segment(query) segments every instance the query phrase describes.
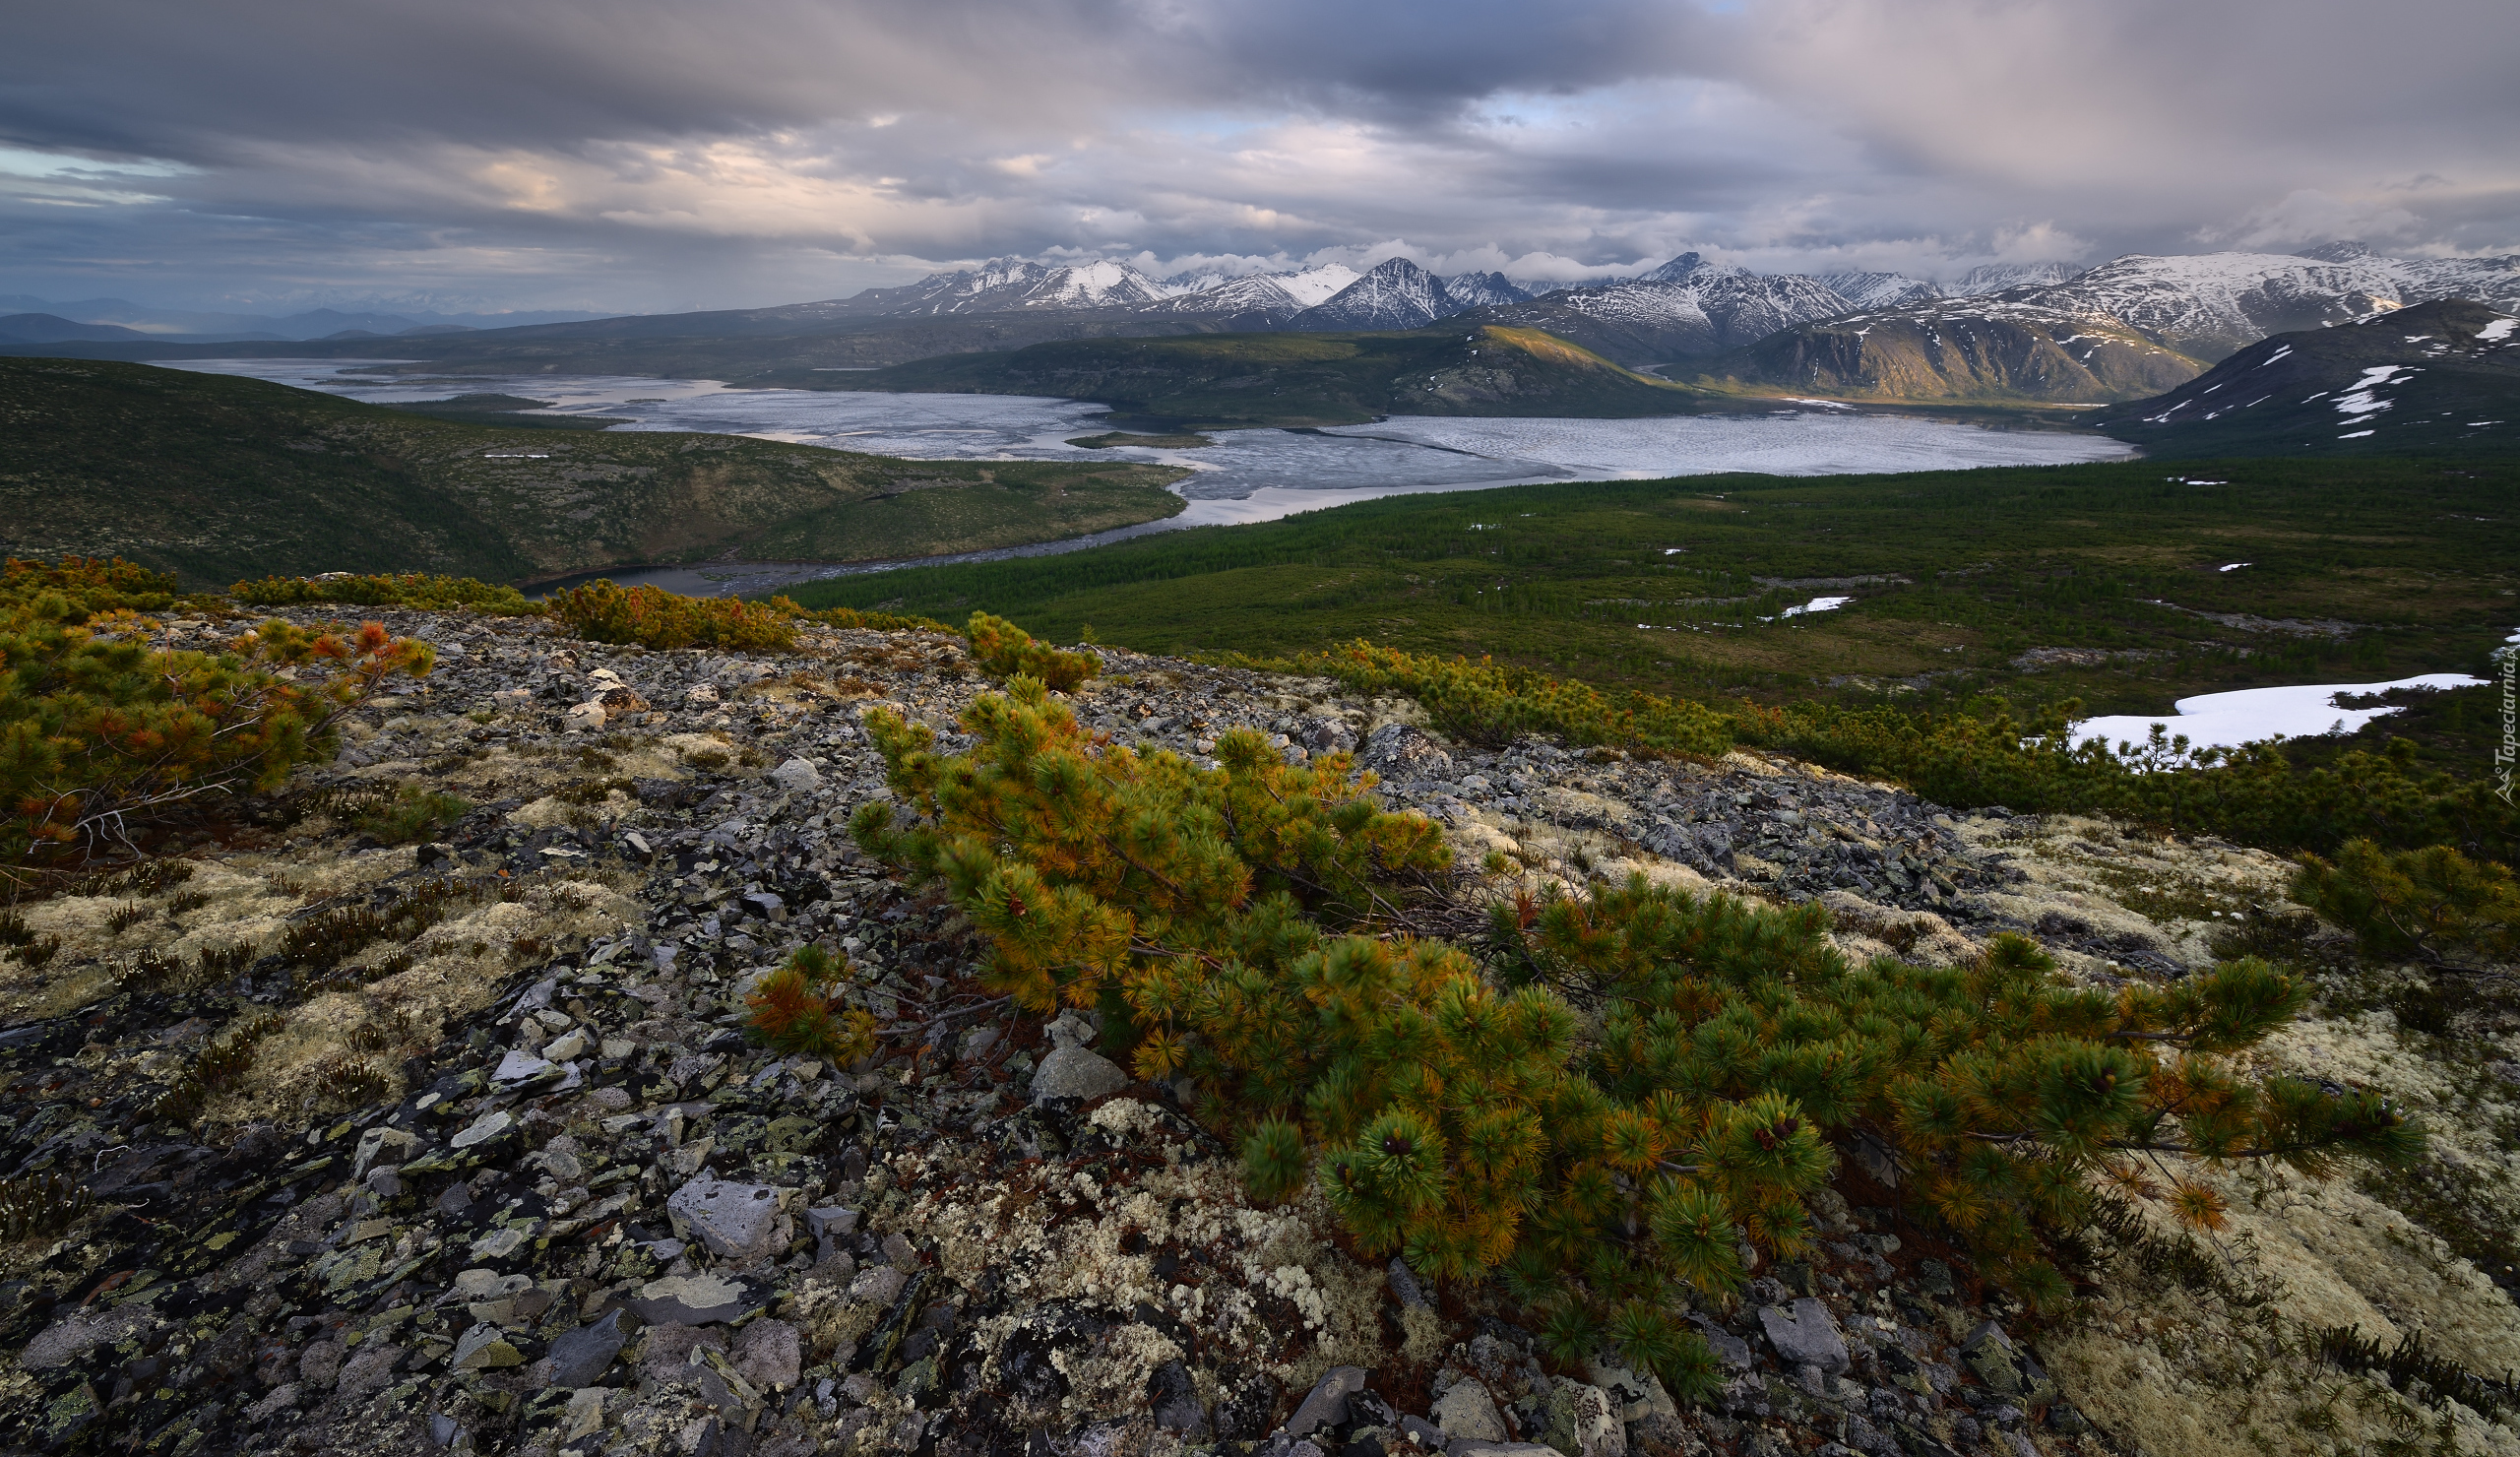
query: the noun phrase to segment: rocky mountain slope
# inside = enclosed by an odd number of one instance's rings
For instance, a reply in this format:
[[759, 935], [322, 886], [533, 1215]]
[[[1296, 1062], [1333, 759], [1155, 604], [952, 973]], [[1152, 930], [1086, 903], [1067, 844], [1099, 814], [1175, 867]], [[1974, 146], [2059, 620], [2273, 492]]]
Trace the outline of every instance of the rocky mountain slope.
[[[1601, 286], [1557, 291], [1526, 303], [1481, 311], [1481, 319], [1522, 327], [1538, 328], [1633, 366], [1714, 354], [1757, 342], [1794, 325], [1851, 314], [1858, 305], [1818, 280], [1797, 276], [1760, 276], [1734, 266], [1708, 264], [1696, 253], [1685, 253], [1635, 280]], [[1876, 279], [1869, 287], [1905, 288]]]
[[1636, 373], [1537, 330], [1449, 322], [1442, 327], [1399, 332], [1321, 334], [1293, 332], [1146, 340], [1114, 339], [1036, 346], [1011, 352], [931, 359], [872, 372], [824, 376], [821, 388], [1053, 395], [1107, 404], [1120, 412], [1191, 425], [1320, 425], [1368, 421], [1388, 413], [1615, 416], [1685, 412], [1703, 404], [1703, 395]]
[[15, 555], [118, 554], [213, 587], [273, 571], [419, 569], [502, 581], [559, 576], [630, 562], [697, 560], [730, 551], [801, 560], [927, 555], [1079, 535], [1177, 513], [1173, 470], [1117, 464], [911, 462], [733, 436], [511, 428], [384, 409], [265, 382], [107, 361], [0, 358], [0, 550]]
[[1707, 364], [1694, 381], [1704, 387], [1745, 392], [1788, 391], [1839, 399], [2074, 403], [2118, 401], [2149, 396], [2190, 380], [2207, 368], [2201, 361], [2179, 354], [2112, 317], [2001, 298], [1940, 299], [1784, 330]]
[[[2031, 1454], [2355, 1452], [2413, 1428], [2472, 1453], [2520, 1451], [2507, 1418], [2437, 1405], [2301, 1356], [2303, 1331], [2353, 1323], [2386, 1344], [2411, 1331], [2477, 1371], [2520, 1361], [2520, 1314], [2494, 1283], [2373, 1191], [2203, 1173], [2238, 1196], [2215, 1250], [2172, 1239], [2149, 1198], [2087, 1250], [2085, 1305], [2073, 1321], [2033, 1320], [1901, 1207], [1897, 1166], [1850, 1148], [1803, 1260], [1760, 1265], [1742, 1300], [1683, 1302], [1725, 1363], [1714, 1400], [1681, 1408], [1651, 1377], [1599, 1360], [1553, 1369], [1538, 1359], [1530, 1315], [1489, 1285], [1429, 1286], [1402, 1265], [1354, 1259], [1317, 1185], [1287, 1206], [1253, 1205], [1229, 1156], [1160, 1084], [1137, 1083], [1092, 1050], [1092, 1016], [1017, 1017], [980, 985], [970, 926], [857, 854], [839, 827], [855, 806], [889, 797], [857, 718], [879, 701], [943, 729], [985, 683], [951, 636], [814, 631], [791, 654], [651, 653], [567, 641], [539, 622], [394, 612], [386, 624], [441, 647], [425, 690], [372, 705], [342, 758], [248, 814], [158, 848], [169, 857], [19, 907], [30, 946], [0, 964], [0, 1063], [17, 1114], [0, 1131], [0, 1172], [73, 1178], [94, 1202], [62, 1235], [0, 1254], [0, 1439], [23, 1451], [802, 1457], [806, 1452], [1452, 1454], [1456, 1457]], [[2233, 943], [2301, 945], [2273, 857], [2080, 820], [1955, 814], [1887, 789], [1746, 753], [1710, 765], [1437, 741], [1407, 703], [1342, 698], [1326, 684], [1109, 652], [1072, 702], [1093, 729], [1196, 757], [1236, 724], [1274, 734], [1291, 757], [1357, 749], [1392, 802], [1435, 816], [1465, 872], [1506, 855], [1499, 891], [1637, 872], [1696, 888], [1829, 906], [1846, 951], [1948, 966], [2002, 928], [2038, 936], [2088, 984], [2178, 976]], [[2281, 1067], [2384, 1088], [2438, 1125], [2459, 1170], [2497, 1168], [2493, 1130], [2519, 1097], [2487, 1069], [2510, 1029], [2417, 1055], [2387, 1011], [2355, 1011], [2339, 980], [2332, 1009], [2270, 1045]], [[877, 1018], [881, 1050], [850, 1067], [762, 1051], [734, 1031], [749, 979], [809, 940], [847, 954], [847, 1000]], [[463, 794], [473, 806], [425, 845], [382, 846], [357, 828], [363, 810], [407, 782]], [[158, 1103], [209, 1044], [256, 1049], [192, 1120]], [[2489, 1221], [2520, 1208], [2499, 1174], [2472, 1185]], [[235, 624], [180, 619], [170, 638], [210, 641]]]
[[2400, 309], [2363, 323], [2284, 334], [2254, 344], [2174, 391], [2110, 411], [2100, 420], [2113, 435], [2142, 444], [2150, 455], [2201, 457], [2335, 454], [2510, 454], [2520, 450], [2520, 324], [2512, 314], [2468, 301], [2440, 301]]

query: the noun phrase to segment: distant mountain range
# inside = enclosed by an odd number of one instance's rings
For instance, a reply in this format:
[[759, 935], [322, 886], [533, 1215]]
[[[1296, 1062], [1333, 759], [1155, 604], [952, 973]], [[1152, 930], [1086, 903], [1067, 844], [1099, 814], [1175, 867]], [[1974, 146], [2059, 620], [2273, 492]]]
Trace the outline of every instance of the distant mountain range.
[[[2359, 244], [2331, 244], [2300, 254], [2127, 255], [2085, 271], [2052, 262], [1981, 266], [1948, 286], [1897, 273], [1759, 274], [1689, 251], [1635, 277], [1562, 285], [1484, 272], [1440, 276], [1397, 257], [1360, 272], [1340, 263], [1273, 274], [1154, 277], [1119, 261], [1056, 265], [1008, 258], [841, 298], [754, 309], [587, 319], [463, 332], [461, 319], [316, 312], [269, 321], [297, 335], [217, 345], [165, 335], [166, 318], [143, 321], [53, 304], [0, 319], [0, 352], [137, 358], [243, 354], [371, 354], [390, 336], [393, 354], [433, 372], [649, 374], [832, 388], [834, 372], [1088, 340], [1204, 335], [1410, 331], [1447, 322], [1544, 331], [1613, 363], [1739, 395], [1789, 393], [1853, 400], [2099, 404], [2146, 398], [2174, 387], [2272, 333], [2348, 323], [2432, 300], [2460, 296], [2508, 311], [2520, 307], [2520, 258], [2392, 259]], [[0, 296], [0, 308], [42, 303]]]
[[[525, 311], [503, 314], [316, 310], [278, 316], [153, 308], [117, 298], [55, 301], [24, 294], [0, 296], [0, 341], [49, 343], [71, 340], [162, 340], [194, 343], [297, 341], [414, 336], [596, 319], [606, 316], [583, 311]], [[119, 332], [66, 333], [77, 327]]]

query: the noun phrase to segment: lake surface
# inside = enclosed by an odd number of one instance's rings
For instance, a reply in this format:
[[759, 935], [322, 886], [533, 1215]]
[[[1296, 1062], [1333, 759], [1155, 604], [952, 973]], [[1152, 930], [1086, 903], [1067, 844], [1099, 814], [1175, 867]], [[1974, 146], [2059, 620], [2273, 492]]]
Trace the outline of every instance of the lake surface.
[[[1086, 538], [917, 563], [1062, 552], [1155, 531], [1262, 521], [1386, 495], [1575, 479], [1647, 478], [1739, 471], [1798, 475], [2062, 464], [2130, 458], [2132, 448], [2098, 435], [2037, 430], [1994, 430], [1956, 422], [1827, 409], [1782, 408], [1771, 413], [1627, 419], [1395, 417], [1378, 423], [1312, 430], [1255, 429], [1212, 432], [1211, 448], [1085, 450], [1065, 441], [1109, 429], [1106, 407], [1050, 398], [733, 389], [714, 381], [619, 376], [414, 376], [376, 372], [387, 360], [165, 360], [168, 367], [259, 378], [371, 403], [391, 404], [496, 393], [551, 402], [548, 413], [628, 418], [613, 429], [721, 432], [914, 459], [1043, 460], [1124, 459], [1184, 467], [1195, 473], [1174, 486], [1189, 507], [1170, 519]], [[704, 595], [754, 592], [784, 583], [908, 564], [725, 563], [615, 573], [616, 582], [650, 581], [668, 590]]]

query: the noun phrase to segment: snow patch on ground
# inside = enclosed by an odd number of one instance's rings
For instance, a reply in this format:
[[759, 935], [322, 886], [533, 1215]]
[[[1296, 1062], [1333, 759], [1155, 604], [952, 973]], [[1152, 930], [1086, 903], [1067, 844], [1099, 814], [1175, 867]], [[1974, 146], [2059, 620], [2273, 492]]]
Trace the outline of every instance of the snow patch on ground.
[[2174, 717], [2105, 716], [2082, 721], [2068, 731], [2076, 746], [2093, 740], [2142, 745], [2158, 724], [2174, 737], [2184, 735], [2192, 748], [2232, 747], [2272, 738], [2354, 732], [2377, 718], [2400, 710], [2390, 706], [2349, 710], [2335, 704], [2338, 697], [2373, 695], [2400, 688], [2446, 689], [2484, 685], [2485, 680], [2460, 673], [2436, 673], [2379, 683], [2282, 686], [2200, 695], [2176, 701]]

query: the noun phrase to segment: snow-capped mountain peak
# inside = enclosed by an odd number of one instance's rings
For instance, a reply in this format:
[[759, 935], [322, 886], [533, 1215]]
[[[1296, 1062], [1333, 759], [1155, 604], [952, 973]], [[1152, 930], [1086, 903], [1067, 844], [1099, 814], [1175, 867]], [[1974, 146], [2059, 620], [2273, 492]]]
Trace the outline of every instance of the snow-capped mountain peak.
[[1289, 327], [1323, 331], [1405, 329], [1417, 328], [1464, 310], [1451, 298], [1441, 281], [1412, 261], [1396, 257], [1375, 266], [1329, 298], [1298, 315]]

